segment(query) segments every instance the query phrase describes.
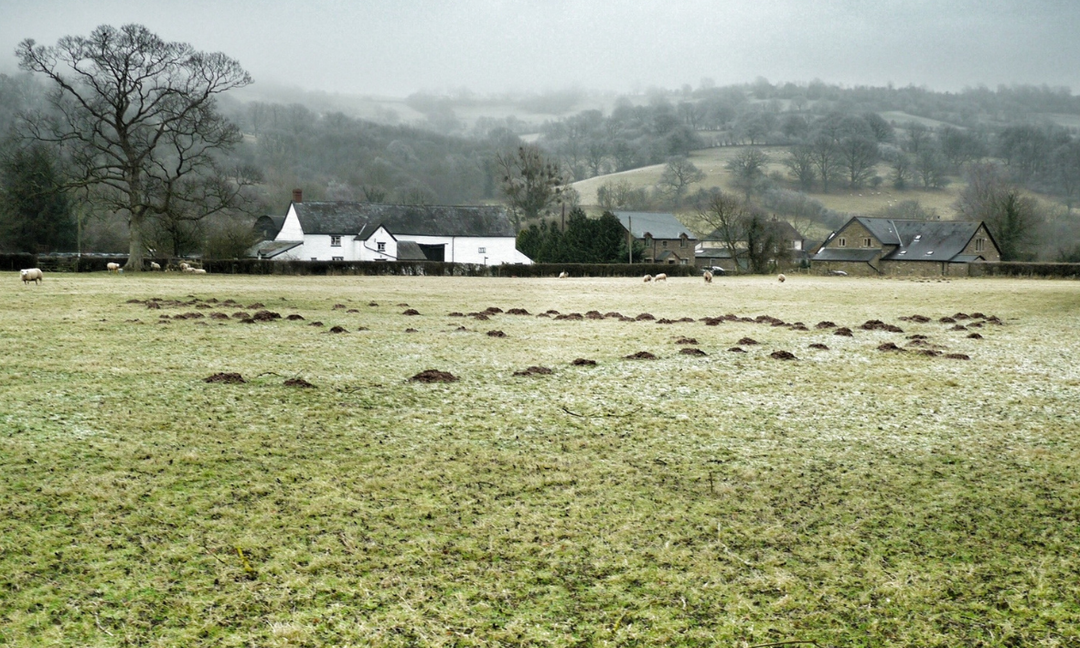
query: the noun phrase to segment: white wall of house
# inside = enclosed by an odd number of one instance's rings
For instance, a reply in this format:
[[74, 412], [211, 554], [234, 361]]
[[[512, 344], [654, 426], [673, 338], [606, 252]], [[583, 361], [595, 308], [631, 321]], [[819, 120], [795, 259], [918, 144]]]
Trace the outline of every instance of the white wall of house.
[[531, 263], [530, 259], [516, 250], [516, 239], [512, 237], [426, 236], [412, 235], [400, 235], [402, 239], [426, 245], [435, 245], [446, 244], [444, 262], [494, 265], [518, 263]]
[[298, 241], [303, 240], [304, 234], [294, 208], [291, 204], [281, 229], [274, 240], [289, 241]]
[[359, 240], [355, 242], [356, 248], [356, 257], [346, 260], [375, 261], [387, 261], [398, 260], [398, 240], [384, 228], [380, 226], [367, 240]]

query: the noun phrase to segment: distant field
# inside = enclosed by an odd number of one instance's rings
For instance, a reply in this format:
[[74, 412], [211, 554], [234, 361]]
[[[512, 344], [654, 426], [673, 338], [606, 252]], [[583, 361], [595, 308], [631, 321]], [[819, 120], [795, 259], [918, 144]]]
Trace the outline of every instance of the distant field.
[[[687, 277], [652, 285], [629, 279], [550, 279], [48, 275], [42, 287], [20, 285], [15, 273], [4, 273], [0, 316], [0, 644], [14, 646], [211, 646], [778, 645], [784, 641], [829, 646], [1074, 646], [1080, 638], [1080, 386], [1080, 282], [1005, 280], [909, 281], [792, 276], [719, 278], [712, 286]], [[408, 380], [427, 368], [452, 373], [458, 382], [425, 384]], [[618, 312], [637, 320], [557, 318], [561, 315]], [[243, 324], [237, 313], [277, 312], [283, 318]], [[205, 377], [236, 372], [243, 384], [206, 383]], [[853, 329], [850, 338], [816, 326], [823, 320]], [[869, 319], [900, 327], [902, 332], [862, 329]], [[743, 319], [709, 326], [699, 318], [728, 315]], [[315, 388], [285, 386], [300, 378]]]
[[[917, 201], [926, 209], [936, 209], [943, 218], [953, 217], [953, 206], [962, 187], [955, 183], [941, 190], [894, 190], [886, 180], [881, 188], [875, 189], [866, 188], [855, 191], [844, 188], [832, 188], [828, 194], [817, 192], [808, 194], [829, 209], [843, 213], [866, 215], [872, 214], [890, 205], [905, 201]], [[706, 174], [705, 180], [690, 187], [690, 191], [718, 186], [723, 190], [735, 191], [731, 178], [731, 173], [724, 166], [746, 147], [719, 147], [698, 150], [691, 153], [689, 159]], [[634, 187], [654, 187], [660, 179], [665, 165], [654, 165], [628, 171], [596, 177], [574, 183], [574, 187], [580, 192], [582, 205], [593, 206], [597, 204], [597, 190], [604, 184], [619, 181], [627, 181]], [[771, 161], [767, 168], [769, 173], [778, 172], [786, 177], [787, 171], [781, 162], [786, 155], [786, 147], [760, 147], [770, 155]], [[880, 165], [877, 173], [887, 179], [890, 171], [885, 165]]]

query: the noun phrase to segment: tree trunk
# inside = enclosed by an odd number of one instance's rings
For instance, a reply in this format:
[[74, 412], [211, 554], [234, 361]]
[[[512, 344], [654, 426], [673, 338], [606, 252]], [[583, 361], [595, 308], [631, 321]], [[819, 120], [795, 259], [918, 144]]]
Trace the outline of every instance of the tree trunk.
[[143, 269], [144, 247], [143, 243], [142, 228], [144, 219], [142, 215], [137, 215], [133, 214], [129, 219], [129, 254], [127, 262], [124, 267], [125, 271], [132, 272], [138, 272]]

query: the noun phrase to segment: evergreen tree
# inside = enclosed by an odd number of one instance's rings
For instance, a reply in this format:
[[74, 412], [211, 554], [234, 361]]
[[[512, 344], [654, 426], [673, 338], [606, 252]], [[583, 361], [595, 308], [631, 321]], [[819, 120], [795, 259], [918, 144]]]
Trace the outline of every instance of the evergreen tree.
[[70, 250], [74, 249], [76, 240], [76, 225], [69, 199], [59, 188], [62, 178], [53, 156], [44, 146], [39, 145], [15, 151], [0, 164], [0, 246], [9, 250], [24, 252], [44, 252]]

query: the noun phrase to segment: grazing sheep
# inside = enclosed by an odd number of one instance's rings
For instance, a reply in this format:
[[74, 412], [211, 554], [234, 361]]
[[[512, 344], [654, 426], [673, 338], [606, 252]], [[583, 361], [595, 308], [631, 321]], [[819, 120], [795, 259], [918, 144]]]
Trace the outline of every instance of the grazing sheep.
[[782, 283], [786, 281], [786, 276], [783, 274], [779, 274], [778, 277], [778, 281]]
[[655, 282], [666, 281], [668, 277], [665, 273], [660, 273], [655, 276], [654, 279]]
[[110, 272], [118, 273], [121, 268], [120, 264], [113, 262], [109, 262], [107, 265], [107, 270]]
[[161, 270], [161, 266], [158, 263], [151, 261], [150, 265], [150, 269], [154, 271], [157, 271]]
[[711, 283], [713, 279], [713, 275], [711, 271], [706, 270], [703, 275], [703, 276], [705, 283]]
[[646, 274], [643, 278], [643, 282], [647, 283], [652, 281], [653, 279], [652, 275]]
[[563, 271], [562, 273], [561, 271], [558, 277], [561, 279], [562, 278], [568, 278], [568, 276], [569, 276], [567, 272]]
[[24, 285], [28, 282], [33, 281], [37, 284], [40, 285], [43, 280], [43, 272], [38, 268], [33, 268], [29, 269], [24, 269], [20, 270], [20, 275]]

